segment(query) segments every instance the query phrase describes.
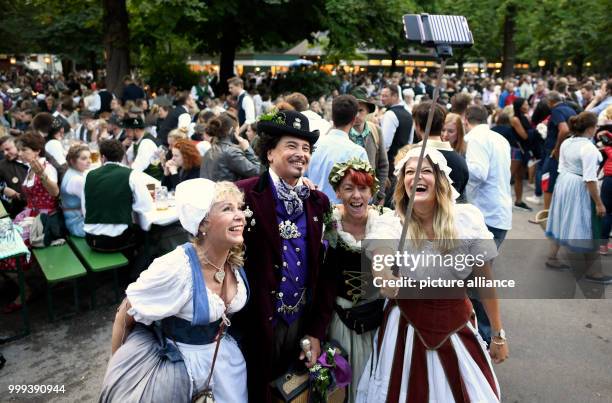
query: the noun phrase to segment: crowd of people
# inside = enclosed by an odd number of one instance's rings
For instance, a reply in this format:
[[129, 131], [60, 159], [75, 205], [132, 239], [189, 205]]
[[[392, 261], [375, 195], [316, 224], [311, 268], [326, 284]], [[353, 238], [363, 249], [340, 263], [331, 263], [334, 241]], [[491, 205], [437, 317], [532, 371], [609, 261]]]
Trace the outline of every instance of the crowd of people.
[[[112, 355], [103, 383], [100, 401], [188, 401], [200, 395], [222, 402], [271, 401], [287, 374], [308, 367], [313, 381], [330, 353], [325, 341], [336, 340], [349, 363], [348, 402], [411, 401], [500, 401], [500, 388], [492, 365], [508, 358], [508, 345], [495, 293], [463, 293], [456, 299], [404, 299], [396, 286], [373, 287], [375, 277], [465, 279], [472, 274], [494, 278], [493, 261], [512, 226], [512, 209], [531, 211], [537, 204], [548, 210], [546, 235], [553, 241], [546, 265], [553, 270], [571, 270], [558, 255], [559, 246], [589, 256], [608, 253], [612, 212], [612, 79], [524, 76], [503, 81], [491, 77], [446, 75], [439, 84], [427, 74], [359, 74], [342, 76], [339, 89], [314, 100], [297, 91], [271, 99], [274, 77], [254, 74], [228, 80], [229, 94], [225, 95], [205, 77], [191, 89], [160, 88], [155, 91], [126, 76], [122, 94], [113, 94], [89, 76], [12, 75], [3, 75], [0, 96], [0, 186], [2, 202], [27, 245], [33, 222], [41, 215], [60, 217], [69, 235], [83, 237], [94, 251], [127, 253], [131, 277], [112, 329]], [[466, 253], [487, 255], [485, 263], [465, 269], [434, 267], [405, 273], [389, 266], [380, 272], [363, 270], [362, 257], [391, 253], [393, 248], [368, 248], [368, 239], [398, 239], [407, 224], [408, 248], [451, 254]], [[139, 259], [145, 227], [137, 217], [156, 209], [150, 183], [156, 182], [174, 195], [182, 238], [154, 260]], [[601, 285], [612, 284], [612, 277], [593, 264], [584, 272], [584, 279]], [[6, 314], [22, 308], [19, 297], [3, 308]], [[0, 261], [0, 271], [15, 270], [15, 260]], [[523, 198], [524, 186], [534, 186], [536, 196]], [[441, 86], [440, 100], [432, 102], [435, 84]], [[37, 264], [23, 261], [22, 265], [31, 275]], [[414, 197], [411, 216], [405, 217], [411, 193]]]

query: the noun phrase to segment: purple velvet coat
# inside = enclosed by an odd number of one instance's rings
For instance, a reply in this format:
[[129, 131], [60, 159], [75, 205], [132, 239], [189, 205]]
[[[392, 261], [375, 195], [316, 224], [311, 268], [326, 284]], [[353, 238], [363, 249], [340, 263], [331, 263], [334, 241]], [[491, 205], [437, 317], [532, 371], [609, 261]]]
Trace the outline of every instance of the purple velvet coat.
[[[271, 400], [268, 383], [280, 374], [275, 374], [270, 361], [273, 349], [275, 294], [279, 287], [282, 260], [281, 243], [272, 188], [273, 184], [267, 171], [260, 176], [236, 182], [237, 186], [245, 193], [245, 209], [252, 211], [252, 215], [246, 218], [247, 222], [244, 232], [246, 252], [245, 270], [251, 289], [250, 303], [234, 318], [242, 336], [241, 344], [244, 348], [248, 372], [248, 380], [249, 402], [266, 402]], [[322, 262], [324, 254], [324, 247], [322, 243], [323, 216], [329, 209], [329, 199], [321, 192], [312, 190], [309, 197], [304, 203], [307, 220], [307, 246], [308, 276], [307, 287], [311, 294], [311, 299], [304, 309], [305, 333], [323, 341], [331, 318], [336, 290], [333, 273], [324, 273]]]

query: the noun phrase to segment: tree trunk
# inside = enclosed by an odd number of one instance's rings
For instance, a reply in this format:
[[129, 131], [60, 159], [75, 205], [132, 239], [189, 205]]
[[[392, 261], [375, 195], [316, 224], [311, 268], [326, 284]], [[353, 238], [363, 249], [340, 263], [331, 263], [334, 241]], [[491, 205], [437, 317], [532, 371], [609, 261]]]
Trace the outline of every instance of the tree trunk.
[[457, 63], [457, 76], [460, 80], [461, 79], [464, 73], [465, 54], [463, 50], [459, 49], [457, 53], [456, 61]]
[[389, 52], [388, 52], [391, 59], [391, 71], [393, 72], [397, 71], [397, 60], [399, 57], [399, 51], [397, 46], [393, 46], [395, 47], [391, 48]]
[[93, 81], [96, 82], [98, 81], [98, 72], [97, 57], [96, 52], [91, 52], [89, 57], [90, 63], [90, 68], [92, 71], [93, 77]]
[[117, 96], [121, 95], [123, 88], [123, 77], [128, 74], [130, 70], [129, 51], [129, 29], [128, 25], [129, 19], [126, 4], [126, 0], [103, 0], [103, 4], [104, 14], [103, 19], [106, 68], [106, 88]]
[[238, 45], [238, 41], [235, 35], [235, 32], [231, 30], [226, 30], [221, 40], [222, 46], [220, 56], [220, 63], [218, 90], [223, 94], [227, 94], [228, 89], [227, 80], [233, 76], [234, 76], [234, 66], [236, 51]]
[[514, 40], [515, 26], [515, 17], [517, 10], [516, 5], [512, 4], [507, 4], [504, 20], [503, 31], [503, 41], [502, 60], [503, 64], [502, 71], [503, 78], [512, 76], [514, 72], [514, 68], [516, 53]]
[[66, 80], [69, 74], [69, 73], [73, 72], [74, 68], [73, 67], [74, 65], [72, 60], [68, 58], [63, 57], [61, 58], [62, 72]]
[[583, 73], [583, 69], [585, 57], [581, 54], [579, 54], [574, 57], [573, 62], [575, 66], [576, 70], [576, 74], [578, 79], [582, 79]]

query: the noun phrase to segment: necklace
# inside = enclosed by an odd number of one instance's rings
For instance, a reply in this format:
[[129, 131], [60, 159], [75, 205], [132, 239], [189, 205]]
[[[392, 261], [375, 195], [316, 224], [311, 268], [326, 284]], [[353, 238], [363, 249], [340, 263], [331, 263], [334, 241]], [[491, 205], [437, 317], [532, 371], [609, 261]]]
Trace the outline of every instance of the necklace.
[[215, 268], [217, 271], [214, 275], [214, 280], [221, 284], [224, 282], [225, 272], [224, 268], [225, 262], [220, 266], [218, 266], [213, 263], [208, 259], [204, 253], [203, 251], [202, 253], [202, 257], [205, 263]]

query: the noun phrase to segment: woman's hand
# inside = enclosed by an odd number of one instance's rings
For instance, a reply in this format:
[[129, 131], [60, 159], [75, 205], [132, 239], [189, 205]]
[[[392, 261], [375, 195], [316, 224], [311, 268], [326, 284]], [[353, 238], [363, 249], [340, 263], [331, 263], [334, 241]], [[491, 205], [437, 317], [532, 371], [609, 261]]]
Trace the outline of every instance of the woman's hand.
[[240, 136], [238, 131], [237, 130], [234, 134], [234, 136], [236, 140], [238, 143], [238, 145], [242, 151], [246, 151], [249, 147], [250, 146], [249, 141]]
[[318, 186], [313, 182], [309, 179], [305, 177], [303, 177], [302, 180], [304, 185], [308, 187], [311, 190], [317, 190], [318, 188]]
[[502, 339], [497, 339], [493, 336], [490, 346], [489, 353], [492, 359], [495, 364], [499, 364], [506, 360], [509, 356], [509, 350], [507, 341], [503, 341], [503, 344], [497, 344], [502, 343]]
[[34, 159], [30, 164], [30, 166], [32, 170], [37, 176], [41, 176], [44, 172], [44, 168], [37, 159]]
[[173, 160], [171, 160], [166, 162], [165, 167], [170, 175], [174, 175], [178, 173], [178, 168], [176, 164]]

